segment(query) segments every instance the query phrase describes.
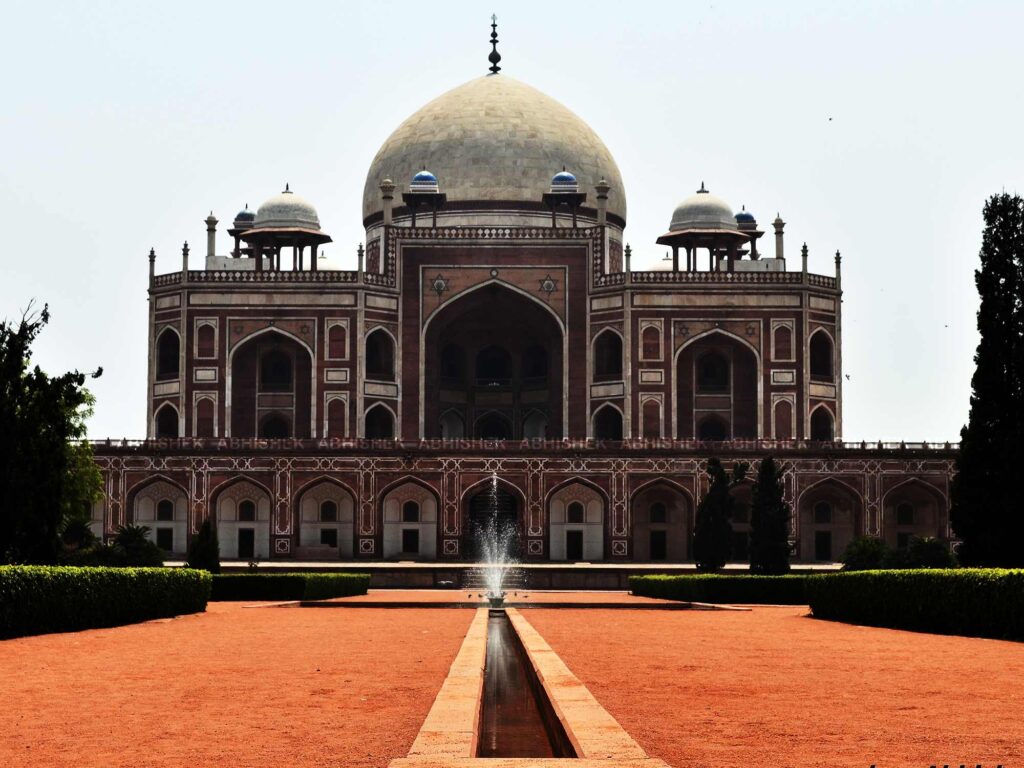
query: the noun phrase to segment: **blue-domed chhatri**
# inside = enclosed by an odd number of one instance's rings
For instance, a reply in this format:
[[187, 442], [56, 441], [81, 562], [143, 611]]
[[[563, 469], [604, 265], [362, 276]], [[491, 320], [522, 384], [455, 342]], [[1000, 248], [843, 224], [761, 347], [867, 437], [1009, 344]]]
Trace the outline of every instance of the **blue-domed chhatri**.
[[741, 225], [746, 224], [756, 224], [756, 217], [750, 212], [746, 211], [745, 206], [743, 206], [740, 212], [735, 213], [735, 217], [737, 224]]
[[435, 194], [439, 192], [439, 185], [437, 177], [432, 173], [424, 168], [415, 174], [410, 183], [410, 192], [417, 193], [430, 193]]
[[553, 193], [566, 192], [575, 193], [579, 191], [579, 185], [576, 176], [563, 167], [562, 171], [555, 174], [552, 179], [550, 190]]

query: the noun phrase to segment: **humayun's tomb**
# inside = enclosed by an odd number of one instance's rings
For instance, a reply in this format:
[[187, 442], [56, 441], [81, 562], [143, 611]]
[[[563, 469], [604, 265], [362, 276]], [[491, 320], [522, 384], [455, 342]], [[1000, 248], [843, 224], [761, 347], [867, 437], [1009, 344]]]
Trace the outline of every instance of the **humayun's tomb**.
[[[241, 210], [218, 241], [214, 215], [207, 218], [205, 269], [189, 269], [187, 245], [178, 271], [159, 273], [150, 251], [147, 440], [97, 442], [105, 493], [92, 515], [106, 538], [126, 523], [146, 524], [160, 547], [179, 555], [205, 518], [214, 517], [223, 557], [247, 559], [464, 561], [475, 558], [475, 526], [491, 476], [497, 472], [502, 516], [516, 524], [523, 561], [688, 562], [695, 507], [706, 487], [706, 459], [753, 462], [770, 453], [783, 462], [796, 562], [834, 561], [854, 536], [873, 533], [900, 547], [913, 535], [949, 539], [948, 494], [955, 449], [948, 445], [843, 443], [840, 256], [831, 275], [810, 274], [807, 249], [784, 245], [784, 222], [776, 215], [769, 242], [752, 212], [735, 210], [696, 178], [670, 213], [665, 233], [642, 233], [670, 253], [655, 269], [636, 270], [623, 236], [627, 220], [626, 190], [613, 156], [591, 128], [559, 102], [501, 72], [492, 53], [492, 72], [442, 94], [411, 116], [386, 139], [367, 171], [362, 208], [365, 236], [356, 271], [319, 269], [320, 247], [331, 241], [314, 206], [287, 187], [254, 210]], [[733, 523], [735, 560], [745, 560], [749, 526], [743, 506]], [[746, 500], [749, 483], [734, 491]]]

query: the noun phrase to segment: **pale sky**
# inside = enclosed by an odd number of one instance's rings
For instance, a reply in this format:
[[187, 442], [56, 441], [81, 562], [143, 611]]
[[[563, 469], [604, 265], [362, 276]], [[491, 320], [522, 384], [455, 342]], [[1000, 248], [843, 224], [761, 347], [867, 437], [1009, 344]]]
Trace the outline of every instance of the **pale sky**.
[[323, 227], [336, 241], [325, 249], [333, 265], [352, 269], [362, 236], [360, 203], [365, 175], [377, 148], [403, 119], [438, 94], [486, 72], [490, 13], [498, 13], [503, 71], [558, 99], [592, 125], [615, 156], [625, 181], [635, 268], [644, 268], [664, 255], [654, 239], [664, 232], [675, 204], [704, 183], [738, 210], [744, 203], [767, 232], [761, 250], [772, 254], [771, 221], [778, 210], [785, 220], [790, 268], [799, 268], [799, 245], [808, 242], [811, 271], [832, 275], [834, 250], [844, 253], [844, 439], [956, 440], [968, 411], [977, 301], [973, 280], [987, 195], [1024, 188], [1023, 3], [621, 2], [268, 3], [142, 2], [41, 3], [5, 0], [0, 129], [0, 216], [6, 243], [0, 282], [0, 316], [13, 317], [32, 299], [49, 303], [53, 319], [37, 347], [36, 361], [51, 373], [104, 366], [104, 376], [90, 385], [98, 400], [90, 437], [145, 436], [147, 250], [156, 246], [158, 272], [177, 271], [184, 239], [193, 246], [192, 268], [201, 268], [208, 211], [221, 219], [220, 252], [227, 251], [226, 225], [246, 202], [253, 208], [288, 183], [317, 207]]

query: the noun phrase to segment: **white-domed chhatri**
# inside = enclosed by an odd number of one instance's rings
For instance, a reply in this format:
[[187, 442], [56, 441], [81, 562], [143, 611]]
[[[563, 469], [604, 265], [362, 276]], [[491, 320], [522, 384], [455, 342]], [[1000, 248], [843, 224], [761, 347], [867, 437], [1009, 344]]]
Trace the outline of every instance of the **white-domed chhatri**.
[[707, 191], [702, 181], [701, 187], [697, 192], [683, 200], [674, 210], [669, 229], [670, 233], [691, 230], [725, 230], [734, 231], [738, 230], [736, 218], [730, 206], [723, 200]]
[[254, 228], [260, 229], [271, 228], [289, 228], [319, 230], [320, 224], [317, 212], [313, 206], [305, 199], [291, 191], [287, 184], [286, 189], [282, 192], [270, 198], [260, 205], [255, 215]]
[[542, 195], [551, 187], [553, 171], [568, 167], [579, 182], [580, 191], [588, 195], [586, 206], [596, 208], [594, 186], [604, 177], [609, 185], [608, 216], [626, 220], [626, 197], [618, 167], [604, 143], [583, 120], [560, 103], [532, 87], [503, 74], [493, 74], [474, 79], [434, 99], [402, 123], [383, 144], [371, 164], [364, 187], [363, 210], [364, 220], [383, 210], [379, 185], [384, 179], [411, 179], [420, 169], [429, 168], [447, 195], [447, 207], [471, 211], [473, 202], [485, 202], [493, 210], [495, 202], [540, 204]]

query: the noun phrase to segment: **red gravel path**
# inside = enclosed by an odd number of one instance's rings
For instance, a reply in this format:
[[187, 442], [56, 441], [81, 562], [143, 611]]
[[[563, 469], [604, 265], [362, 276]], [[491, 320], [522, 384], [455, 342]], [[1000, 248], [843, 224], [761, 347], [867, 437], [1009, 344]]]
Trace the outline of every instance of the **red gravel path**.
[[1024, 765], [1024, 644], [972, 638], [946, 637], [825, 622], [808, 617], [806, 608], [756, 608], [752, 612], [531, 610], [524, 615], [612, 715], [651, 754], [679, 768], [769, 766], [914, 766], [974, 764], [1016, 766]]
[[427, 609], [342, 611], [293, 608], [250, 608], [212, 603], [207, 614], [110, 629], [0, 641], [0, 766], [328, 766], [386, 766], [390, 759], [406, 755], [437, 693], [473, 617], [472, 610]]
[[[635, 596], [625, 591], [591, 591], [583, 592], [543, 590], [524, 590], [508, 593], [507, 599], [517, 604], [545, 604], [566, 602], [577, 603], [610, 603], [634, 605], [655, 604], [669, 604], [678, 605], [677, 601], [666, 600]], [[323, 602], [350, 603], [440, 603], [444, 602], [459, 603], [472, 601], [484, 605], [484, 593], [480, 591], [454, 590], [408, 590], [372, 589], [365, 595], [331, 599]]]

